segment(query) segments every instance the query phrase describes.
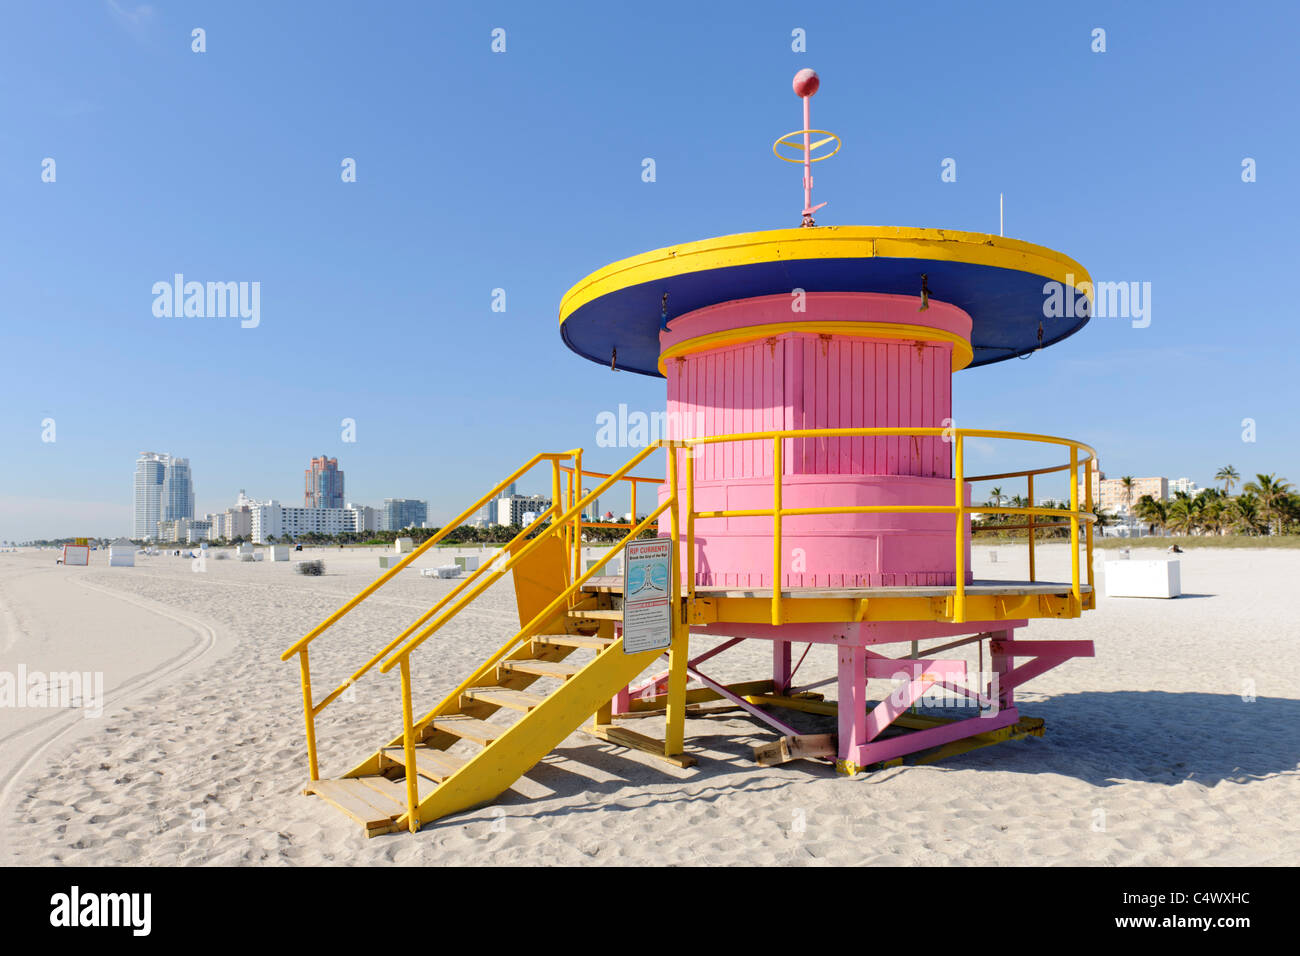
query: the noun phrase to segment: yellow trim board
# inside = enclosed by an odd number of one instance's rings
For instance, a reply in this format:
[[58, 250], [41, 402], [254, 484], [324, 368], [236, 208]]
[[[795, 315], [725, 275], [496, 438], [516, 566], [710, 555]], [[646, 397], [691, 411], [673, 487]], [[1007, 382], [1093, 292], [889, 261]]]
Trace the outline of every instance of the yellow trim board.
[[760, 231], [706, 239], [658, 249], [611, 263], [583, 278], [566, 292], [561, 301], [560, 324], [580, 307], [604, 295], [638, 284], [694, 272], [773, 261], [824, 258], [919, 258], [990, 266], [1025, 272], [1063, 283], [1072, 275], [1075, 288], [1082, 287], [1092, 301], [1091, 276], [1081, 264], [1059, 252], [1019, 240], [979, 233], [927, 228], [871, 226], [824, 226]]
[[661, 353], [658, 366], [660, 372], [666, 375], [666, 362], [672, 358], [789, 333], [818, 334], [834, 334], [865, 337], [945, 342], [953, 345], [952, 372], [965, 368], [973, 360], [973, 353], [968, 341], [957, 333], [921, 325], [873, 322], [811, 322], [774, 323], [719, 331], [678, 342]]

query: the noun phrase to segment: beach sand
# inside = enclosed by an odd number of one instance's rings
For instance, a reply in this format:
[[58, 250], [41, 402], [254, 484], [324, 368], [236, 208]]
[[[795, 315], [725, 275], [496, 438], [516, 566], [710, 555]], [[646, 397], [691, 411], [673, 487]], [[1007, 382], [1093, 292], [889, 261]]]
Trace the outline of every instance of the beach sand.
[[[0, 708], [0, 862], [10, 864], [758, 864], [1294, 864], [1300, 855], [1300, 832], [1290, 819], [1300, 800], [1300, 624], [1288, 604], [1300, 575], [1300, 551], [1198, 550], [1180, 555], [1185, 597], [1170, 601], [1105, 598], [1079, 621], [1033, 621], [1018, 637], [1095, 640], [1096, 658], [1071, 660], [1017, 692], [1022, 713], [1046, 719], [1047, 736], [990, 747], [935, 764], [840, 778], [828, 764], [805, 761], [764, 769], [752, 763], [751, 747], [776, 737], [766, 726], [737, 713], [689, 719], [686, 745], [700, 762], [686, 771], [580, 734], [572, 736], [499, 801], [408, 833], [365, 839], [358, 825], [318, 798], [301, 795], [307, 769], [297, 662], [280, 663], [277, 655], [377, 575], [377, 552], [311, 549], [293, 558], [321, 557], [325, 576], [296, 576], [292, 564], [209, 559], [199, 574], [184, 557], [139, 556], [135, 568], [110, 568], [101, 550], [86, 569], [56, 566], [54, 550], [0, 554], [0, 670], [103, 672], [103, 715], [67, 708]], [[317, 700], [454, 584], [407, 572], [311, 647]], [[416, 709], [425, 711], [518, 628], [512, 593], [503, 582], [413, 656]], [[373, 671], [317, 722], [322, 776], [337, 776], [401, 731], [397, 675]], [[770, 645], [750, 641], [710, 661], [709, 675], [729, 681], [770, 677]], [[1024, 546], [976, 544], [972, 560], [977, 577], [1026, 578]], [[795, 682], [836, 696], [834, 651], [814, 646]], [[1068, 548], [1039, 546], [1040, 578], [1068, 579]], [[790, 721], [809, 732], [832, 729], [827, 718], [796, 714]], [[660, 736], [661, 717], [626, 724]], [[1134, 549], [1133, 558], [1165, 556]]]

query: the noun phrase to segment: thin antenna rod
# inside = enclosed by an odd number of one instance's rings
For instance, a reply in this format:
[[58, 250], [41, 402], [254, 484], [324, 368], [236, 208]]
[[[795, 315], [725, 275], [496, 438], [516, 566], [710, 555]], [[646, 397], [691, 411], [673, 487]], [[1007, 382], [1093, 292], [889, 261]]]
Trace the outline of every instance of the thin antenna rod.
[[1004, 228], [1003, 199], [1003, 193], [999, 193], [999, 214], [1000, 236], [1005, 236]]
[[[820, 81], [814, 70], [805, 69], [798, 72], [793, 80], [793, 90], [802, 101], [803, 127], [780, 138], [773, 145], [773, 151], [777, 158], [803, 166], [802, 188], [803, 192], [802, 226], [809, 227], [816, 225], [812, 215], [827, 203], [813, 204], [811, 195], [813, 186], [812, 164], [829, 158], [838, 152], [841, 144], [838, 136], [825, 130], [812, 129], [810, 114], [810, 99], [819, 89]], [[813, 151], [833, 143], [834, 148], [819, 155], [813, 155]], [[798, 152], [798, 157], [782, 154], [781, 147]], [[824, 137], [813, 142], [812, 133], [819, 133]]]

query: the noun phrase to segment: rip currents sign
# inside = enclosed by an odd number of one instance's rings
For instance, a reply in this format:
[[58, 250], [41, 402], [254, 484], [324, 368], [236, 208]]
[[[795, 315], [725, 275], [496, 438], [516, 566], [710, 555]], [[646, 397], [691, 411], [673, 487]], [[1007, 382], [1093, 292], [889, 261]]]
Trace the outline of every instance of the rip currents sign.
[[636, 654], [651, 650], [670, 648], [672, 633], [672, 607], [670, 588], [673, 553], [671, 540], [667, 538], [629, 543], [625, 548], [624, 574], [623, 649], [625, 654]]

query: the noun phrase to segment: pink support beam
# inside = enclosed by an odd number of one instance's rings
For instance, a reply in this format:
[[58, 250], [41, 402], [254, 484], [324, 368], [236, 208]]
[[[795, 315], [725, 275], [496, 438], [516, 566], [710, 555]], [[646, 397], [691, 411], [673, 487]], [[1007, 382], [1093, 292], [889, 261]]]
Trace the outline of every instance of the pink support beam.
[[[939, 677], [965, 676], [965, 661], [891, 661], [887, 659], [868, 659], [867, 664], [867, 676], [891, 677], [908, 667], [897, 665], [912, 665], [912, 679], [901, 694], [892, 694], [874, 707], [866, 717], [866, 741], [873, 741], [900, 715], [909, 709]], [[890, 672], [886, 665], [895, 665], [896, 669]]]
[[[669, 671], [663, 670], [643, 680], [629, 686], [620, 692], [625, 709], [618, 709], [619, 696], [615, 698], [616, 708], [614, 713], [627, 713], [631, 700], [649, 699], [666, 694]], [[746, 638], [734, 637], [688, 661], [688, 666], [695, 666], [742, 642]]]
[[850, 755], [867, 742], [866, 717], [866, 663], [865, 652], [860, 646], [842, 645], [839, 652], [838, 681], [838, 725], [839, 729], [838, 750], [841, 759], [851, 759]]
[[688, 666], [687, 673], [702, 684], [749, 713], [761, 721], [768, 724], [787, 736], [797, 736], [799, 731], [736, 694], [724, 685], [715, 681], [703, 674], [693, 667]]
[[789, 691], [792, 678], [792, 649], [791, 642], [779, 639], [773, 641], [773, 674], [774, 692], [779, 695], [785, 695]]
[[[1021, 717], [1014, 707], [990, 717], [962, 720], [929, 729], [913, 731], [895, 737], [850, 748], [845, 759], [853, 760], [859, 767], [890, 760], [964, 738], [1014, 725]], [[845, 747], [840, 747], [841, 756], [845, 754]]]

